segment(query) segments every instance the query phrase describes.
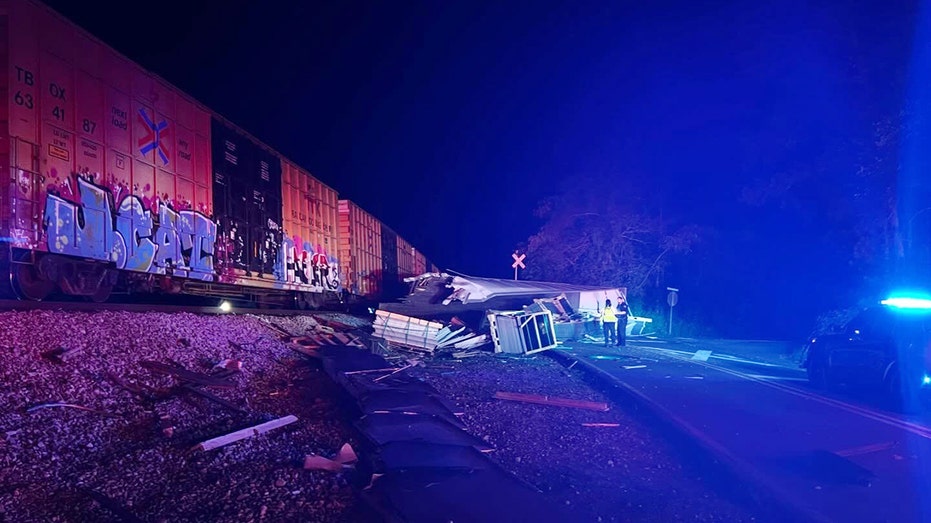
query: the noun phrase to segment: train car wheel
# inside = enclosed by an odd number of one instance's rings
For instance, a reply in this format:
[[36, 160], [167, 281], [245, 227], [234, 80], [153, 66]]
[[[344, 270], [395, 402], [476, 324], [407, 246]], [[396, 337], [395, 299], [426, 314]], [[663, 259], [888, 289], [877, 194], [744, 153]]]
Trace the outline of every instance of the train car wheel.
[[296, 295], [296, 308], [299, 310], [306, 310], [310, 307], [303, 293], [297, 292]]
[[13, 289], [20, 299], [34, 301], [41, 301], [54, 291], [55, 283], [41, 276], [32, 264], [14, 263], [11, 268], [11, 278]]
[[93, 295], [88, 296], [88, 298], [91, 302], [98, 303], [103, 303], [107, 301], [112, 294], [113, 286], [102, 282]]

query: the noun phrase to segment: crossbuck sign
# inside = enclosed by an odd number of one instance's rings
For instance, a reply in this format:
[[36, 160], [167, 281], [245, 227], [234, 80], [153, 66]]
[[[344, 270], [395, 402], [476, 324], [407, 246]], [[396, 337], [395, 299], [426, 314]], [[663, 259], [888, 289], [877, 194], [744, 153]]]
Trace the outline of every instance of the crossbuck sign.
[[512, 263], [512, 268], [514, 268], [514, 279], [517, 280], [518, 268], [523, 269], [527, 268], [523, 261], [526, 257], [526, 254], [522, 254], [518, 255], [516, 252], [512, 254], [512, 258], [514, 259], [514, 263]]

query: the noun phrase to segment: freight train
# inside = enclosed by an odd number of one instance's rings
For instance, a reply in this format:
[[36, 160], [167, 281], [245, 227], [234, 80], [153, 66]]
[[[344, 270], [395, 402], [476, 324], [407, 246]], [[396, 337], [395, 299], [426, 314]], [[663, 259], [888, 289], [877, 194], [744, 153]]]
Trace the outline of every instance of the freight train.
[[9, 102], [0, 105], [0, 179], [9, 181], [0, 185], [0, 262], [4, 291], [22, 299], [41, 300], [56, 292], [83, 297], [105, 302], [113, 292], [166, 293], [224, 297], [266, 305], [318, 307], [352, 298], [379, 300], [396, 291], [403, 278], [437, 269], [422, 253], [380, 221], [294, 163], [157, 76], [143, 69], [44, 5], [31, 0], [0, 0], [0, 59], [6, 71], [0, 89]]

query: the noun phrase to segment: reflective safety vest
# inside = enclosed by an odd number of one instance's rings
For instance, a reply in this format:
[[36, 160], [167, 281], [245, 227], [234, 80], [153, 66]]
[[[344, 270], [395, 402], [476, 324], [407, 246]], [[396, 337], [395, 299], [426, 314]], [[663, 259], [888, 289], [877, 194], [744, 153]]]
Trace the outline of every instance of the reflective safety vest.
[[617, 319], [614, 308], [611, 306], [606, 306], [602, 313], [602, 321], [605, 322], [612, 323], [617, 322]]

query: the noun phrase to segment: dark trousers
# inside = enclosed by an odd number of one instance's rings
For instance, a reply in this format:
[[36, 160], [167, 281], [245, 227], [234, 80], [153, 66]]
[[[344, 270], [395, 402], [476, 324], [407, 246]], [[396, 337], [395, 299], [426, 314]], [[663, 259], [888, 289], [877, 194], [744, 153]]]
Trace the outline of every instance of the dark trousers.
[[617, 323], [618, 329], [618, 333], [617, 337], [619, 346], [626, 346], [626, 333], [627, 321], [620, 321]]
[[618, 342], [617, 341], [618, 337], [617, 330], [617, 322], [602, 322], [603, 323], [605, 346]]

